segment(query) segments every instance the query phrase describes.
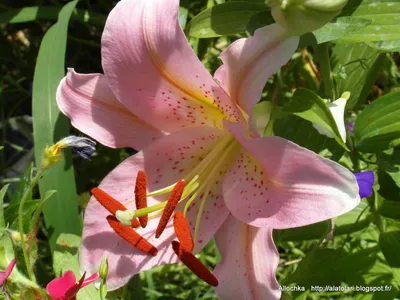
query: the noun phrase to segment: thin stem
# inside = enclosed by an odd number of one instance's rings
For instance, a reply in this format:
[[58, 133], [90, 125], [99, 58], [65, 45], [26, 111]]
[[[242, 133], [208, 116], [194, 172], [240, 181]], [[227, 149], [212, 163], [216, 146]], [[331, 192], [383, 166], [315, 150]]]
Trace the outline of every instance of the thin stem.
[[29, 258], [27, 250], [25, 246], [25, 239], [23, 225], [23, 219], [24, 205], [29, 195], [32, 191], [33, 188], [41, 177], [45, 170], [46, 169], [40, 168], [35, 177], [33, 177], [30, 183], [28, 188], [25, 192], [20, 202], [18, 214], [19, 222], [19, 230], [21, 238], [21, 245], [26, 266], [28, 274], [30, 280], [36, 283], [36, 278], [35, 278], [33, 270], [30, 264]]
[[329, 47], [328, 43], [324, 43], [319, 45], [315, 48], [315, 50], [319, 60], [321, 74], [322, 76], [325, 95], [331, 99], [331, 100], [335, 100], [336, 98], [334, 86], [333, 77], [331, 70], [330, 60], [329, 53]]

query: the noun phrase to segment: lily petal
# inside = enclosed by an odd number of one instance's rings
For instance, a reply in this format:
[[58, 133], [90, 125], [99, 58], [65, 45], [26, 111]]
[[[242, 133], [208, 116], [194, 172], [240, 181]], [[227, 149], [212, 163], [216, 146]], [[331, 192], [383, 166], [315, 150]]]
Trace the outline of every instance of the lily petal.
[[164, 134], [161, 131], [154, 128], [141, 120], [119, 103], [110, 89], [106, 77], [101, 74], [78, 74], [73, 69], [69, 69], [67, 75], [60, 83], [57, 92], [57, 102], [61, 111], [71, 119], [72, 125], [101, 143], [109, 147], [115, 148], [120, 147], [131, 147], [139, 150]]
[[178, 21], [179, 0], [121, 0], [111, 12], [107, 20], [102, 39], [102, 64], [112, 90], [119, 100], [137, 116], [163, 131], [171, 132], [179, 130], [185, 127], [192, 127], [201, 125], [222, 127], [221, 121], [223, 117], [238, 121], [241, 117], [241, 113], [222, 88], [216, 83], [197, 57], [187, 41]]
[[279, 260], [279, 254], [274, 244], [272, 237], [272, 229], [268, 228], [260, 228], [249, 226], [230, 216], [216, 234], [215, 237], [216, 244], [222, 256], [221, 262], [217, 265], [214, 273], [219, 281], [219, 285], [215, 288], [216, 292], [220, 299], [267, 300], [276, 299], [280, 299], [280, 295], [279, 286], [275, 275]]
[[[201, 157], [205, 157], [219, 138], [227, 133], [210, 127], [200, 127], [196, 128], [188, 128], [159, 139], [133, 156], [127, 159], [114, 169], [101, 183], [98, 187], [122, 203], [129, 209], [135, 209], [134, 196], [134, 190], [136, 179], [136, 175], [140, 169], [145, 172], [147, 176], [148, 191], [153, 191], [171, 185], [181, 179], [199, 163]], [[134, 275], [141, 271], [167, 263], [174, 263], [178, 260], [171, 246], [171, 242], [175, 237], [172, 218], [159, 239], [154, 236], [160, 217], [158, 216], [150, 219], [146, 228], [137, 228], [138, 233], [145, 238], [159, 250], [157, 256], [146, 255], [133, 247], [115, 233], [107, 224], [106, 217], [109, 213], [92, 197], [85, 212], [84, 227], [80, 252], [80, 261], [82, 271], [92, 274], [98, 270], [104, 255], [108, 255], [109, 267], [107, 282], [108, 290], [114, 290], [124, 285]], [[215, 184], [212, 191], [215, 198], [211, 201], [206, 202], [200, 224], [207, 224], [207, 226], [201, 226], [196, 241], [196, 251], [200, 251], [207, 243], [221, 225], [229, 213], [224, 204], [222, 197], [222, 179], [219, 184]], [[193, 230], [199, 206], [199, 196], [188, 211], [187, 216], [191, 229]], [[167, 199], [168, 195], [148, 198], [148, 207]], [[181, 209], [183, 205], [179, 204], [177, 209]]]
[[50, 282], [47, 286], [47, 290], [51, 297], [57, 300], [65, 299], [64, 298], [66, 294], [66, 293], [76, 285], [76, 279], [74, 273], [71, 271], [66, 271], [63, 276], [55, 279]]
[[235, 102], [251, 117], [253, 107], [260, 99], [262, 91], [268, 78], [290, 59], [297, 47], [299, 39], [298, 37], [288, 37], [285, 29], [276, 24], [273, 24], [256, 30], [253, 37], [240, 39], [231, 44], [219, 57], [224, 63], [216, 72], [214, 76], [224, 88], [234, 102]]
[[225, 124], [239, 141], [244, 148], [230, 168], [223, 184], [223, 190], [225, 203], [232, 214], [241, 221], [257, 227], [268, 227], [276, 229], [282, 229], [302, 226], [314, 223], [341, 215], [356, 207], [360, 200], [356, 178], [351, 172], [337, 163], [319, 156], [311, 151], [279, 137], [267, 137], [256, 139], [247, 139], [239, 124]]

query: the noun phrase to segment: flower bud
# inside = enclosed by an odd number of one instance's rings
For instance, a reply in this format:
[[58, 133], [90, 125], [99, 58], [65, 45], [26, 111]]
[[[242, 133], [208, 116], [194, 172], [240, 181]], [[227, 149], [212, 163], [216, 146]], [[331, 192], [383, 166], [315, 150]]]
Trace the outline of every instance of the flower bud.
[[102, 262], [99, 269], [99, 274], [101, 279], [104, 280], [106, 279], [108, 272], [108, 258], [106, 254], [103, 258]]
[[276, 22], [288, 30], [293, 35], [301, 35], [305, 33], [313, 31], [323, 26], [330, 21], [341, 12], [342, 8], [347, 4], [347, 0], [272, 0], [268, 3], [271, 8], [271, 12], [273, 17]]

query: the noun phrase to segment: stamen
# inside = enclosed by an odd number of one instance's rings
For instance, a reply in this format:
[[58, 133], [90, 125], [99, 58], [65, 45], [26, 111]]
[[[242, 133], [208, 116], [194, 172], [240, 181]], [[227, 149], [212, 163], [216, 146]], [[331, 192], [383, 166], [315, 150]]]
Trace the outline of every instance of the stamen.
[[[92, 194], [101, 205], [105, 208], [114, 216], [118, 210], [125, 211], [128, 209], [121, 203], [99, 188], [93, 188], [91, 191]], [[138, 220], [134, 218], [131, 225], [134, 229], [140, 226], [140, 224]]]
[[182, 248], [189, 252], [192, 252], [194, 247], [194, 243], [192, 237], [189, 225], [187, 219], [182, 212], [183, 211], [176, 211], [175, 213], [173, 222], [174, 226], [175, 233], [179, 241]]
[[194, 274], [207, 283], [215, 287], [218, 286], [218, 281], [211, 271], [210, 271], [190, 252], [186, 251], [180, 243], [176, 241], [172, 241], [172, 248], [179, 258]]
[[138, 233], [134, 230], [121, 224], [114, 216], [107, 216], [107, 220], [112, 229], [121, 237], [128, 242], [133, 246], [139, 250], [147, 254], [154, 256], [156, 256], [158, 252], [157, 248], [154, 246]]
[[115, 215], [118, 210], [124, 211], [126, 210], [125, 206], [115, 199], [99, 188], [94, 188], [90, 191], [93, 195], [102, 206], [108, 210], [111, 214], [115, 216]]
[[[146, 197], [147, 191], [146, 193], [147, 185], [147, 179], [146, 175], [143, 171], [139, 171], [137, 175], [135, 189], [135, 195], [136, 209], [140, 209], [148, 207], [147, 206], [147, 195]], [[144, 216], [139, 217], [139, 221], [142, 228], [146, 228], [148, 221], [148, 215], [144, 215]]]
[[158, 239], [164, 230], [169, 220], [179, 201], [182, 195], [183, 191], [185, 187], [185, 181], [181, 180], [176, 183], [176, 184], [174, 188], [171, 193], [167, 203], [162, 214], [158, 225], [156, 231], [155, 237]]

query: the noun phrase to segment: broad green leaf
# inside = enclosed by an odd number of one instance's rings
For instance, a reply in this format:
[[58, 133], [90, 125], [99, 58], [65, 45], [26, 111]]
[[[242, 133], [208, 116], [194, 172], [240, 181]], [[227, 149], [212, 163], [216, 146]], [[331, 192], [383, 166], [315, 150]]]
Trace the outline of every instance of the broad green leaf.
[[312, 32], [316, 40], [317, 44], [326, 43], [324, 42], [333, 41], [343, 37], [353, 32], [356, 32], [361, 29], [369, 25], [372, 21], [368, 19], [357, 18], [347, 17], [341, 17], [336, 19], [335, 23], [329, 23], [322, 27]]
[[379, 169], [380, 169], [386, 172], [397, 186], [398, 187], [400, 187], [400, 148], [398, 147], [397, 147], [393, 149], [390, 149], [379, 155], [377, 155]]
[[3, 150], [4, 146], [0, 146], [0, 151]]
[[[35, 70], [33, 86], [33, 104], [32, 108], [34, 129], [35, 151], [36, 164], [40, 167], [44, 149], [47, 145], [51, 145], [69, 134], [69, 120], [61, 114], [57, 106], [55, 97], [58, 84], [64, 75], [64, 64], [68, 25], [69, 19], [78, 1], [72, 1], [65, 5], [60, 13], [58, 22], [49, 29], [42, 40]], [[50, 237], [50, 245], [53, 250], [57, 237], [62, 233], [74, 233], [79, 234], [81, 230], [81, 221], [78, 211], [77, 199], [71, 155], [69, 151], [64, 151], [64, 156], [55, 166], [46, 171], [39, 183], [40, 191], [43, 199], [46, 191], [53, 190], [57, 191], [45, 205], [44, 214], [45, 223], [52, 233]]]
[[394, 267], [399, 268], [400, 266], [400, 258], [399, 254], [400, 250], [400, 231], [388, 231], [390, 232], [385, 232], [380, 235], [379, 242], [380, 247], [388, 263], [391, 267]]
[[[246, 31], [251, 20], [257, 16], [257, 14], [270, 10], [269, 6], [264, 3], [257, 3], [241, 1], [237, 1], [233, 2], [229, 2], [214, 6], [201, 12], [196, 16], [187, 24], [185, 32], [190, 36], [201, 38], [206, 38], [217, 37], [223, 35], [232, 35]], [[266, 20], [268, 22], [273, 24], [273, 20]]]
[[[69, 270], [73, 271], [78, 281], [81, 277], [79, 264], [78, 257], [78, 252], [81, 238], [79, 236], [72, 234], [66, 234], [62, 233], [58, 238], [54, 252], [53, 261], [53, 266], [56, 276], [60, 276]], [[99, 300], [100, 298], [99, 293], [92, 283], [91, 284], [80, 290], [77, 296], [77, 300]]]
[[[57, 20], [59, 14], [62, 8], [60, 7], [31, 6], [33, 7], [26, 7], [15, 9], [11, 9], [7, 11], [0, 14], [0, 24], [17, 23], [28, 22], [38, 20]], [[71, 16], [71, 19], [86, 23], [102, 26], [104, 26], [106, 20], [106, 16], [101, 14], [95, 13], [93, 11], [89, 10], [74, 9]]]
[[336, 218], [335, 221], [334, 235], [336, 236], [344, 234], [347, 234], [358, 231], [368, 226], [371, 222], [371, 216], [369, 213], [369, 206], [366, 199], [363, 199], [356, 208], [347, 213]]
[[337, 41], [339, 43], [348, 43], [371, 42], [394, 40], [400, 40], [400, 25], [399, 21], [400, 17], [400, 2], [395, 0], [391, 1], [381, 1], [377, 0], [372, 2], [368, 1], [363, 1], [351, 14], [353, 18], [367, 19], [371, 21], [369, 25], [345, 36]]
[[316, 239], [320, 239], [327, 235], [331, 229], [331, 221], [327, 220], [329, 221], [324, 221], [306, 226], [294, 228], [283, 230], [273, 230], [274, 239], [281, 241], [299, 241]]
[[285, 107], [285, 111], [293, 114], [299, 117], [321, 126], [327, 130], [333, 135], [335, 140], [345, 149], [348, 150], [348, 149], [341, 137], [336, 123], [325, 101], [316, 94], [310, 90], [300, 88], [295, 91], [292, 98], [289, 102]]
[[354, 128], [355, 142], [356, 148], [364, 152], [374, 152], [391, 148], [400, 144], [400, 121], [399, 117], [400, 111], [400, 92], [393, 92], [377, 99], [365, 108], [357, 117]]
[[336, 88], [336, 94], [340, 95], [348, 90], [352, 94], [347, 104], [347, 108], [352, 108], [355, 106], [364, 102], [370, 92], [372, 87], [375, 82], [382, 63], [383, 56], [379, 56], [377, 50], [364, 44], [337, 44], [332, 48], [333, 73], [335, 74]]
[[342, 282], [353, 280], [358, 274], [362, 274], [372, 267], [376, 259], [376, 249], [371, 248], [359, 251], [351, 254], [345, 251], [330, 249], [318, 249], [309, 253], [299, 264], [296, 270], [290, 277], [290, 281], [308, 287], [312, 285], [338, 285]]
[[381, 215], [385, 217], [395, 219], [399, 219], [400, 221], [400, 201], [384, 200], [379, 207], [379, 210], [378, 210]]

